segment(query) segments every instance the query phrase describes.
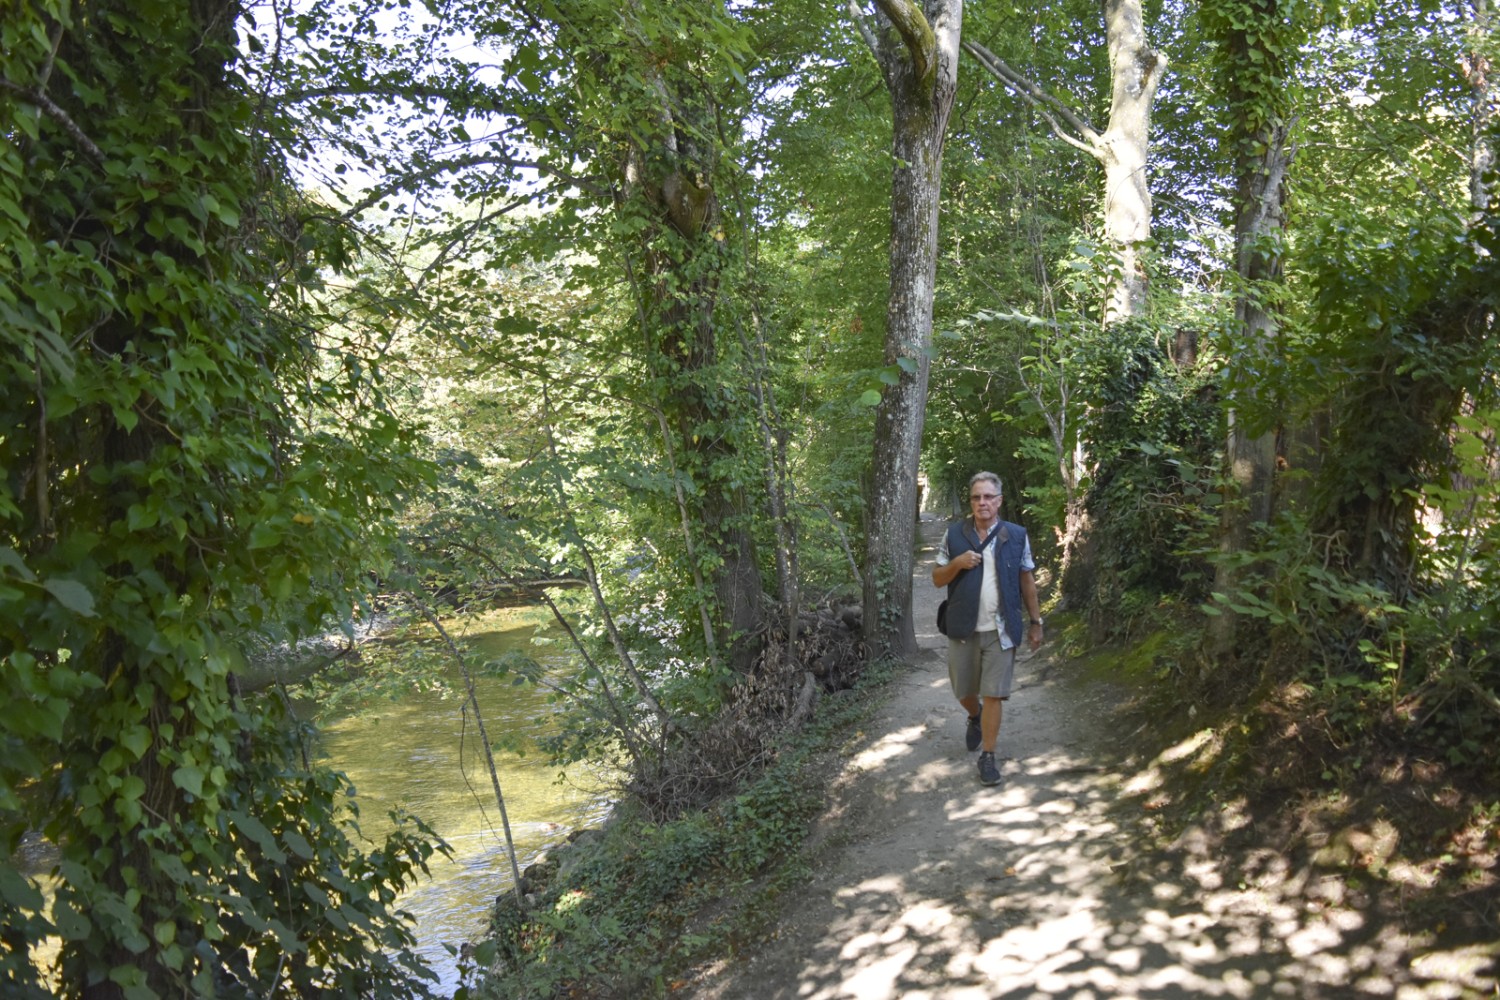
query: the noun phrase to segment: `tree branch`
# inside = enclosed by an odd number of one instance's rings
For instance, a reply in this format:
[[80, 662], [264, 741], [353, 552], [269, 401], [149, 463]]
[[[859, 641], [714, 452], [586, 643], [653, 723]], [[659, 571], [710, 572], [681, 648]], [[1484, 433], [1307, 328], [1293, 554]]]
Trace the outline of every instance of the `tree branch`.
[[0, 77], [0, 88], [14, 93], [27, 103], [32, 104], [57, 122], [96, 164], [102, 165], [106, 158], [102, 151], [83, 131], [62, 108], [41, 92], [20, 86]]
[[936, 40], [932, 29], [919, 6], [911, 0], [875, 0], [876, 7], [887, 17], [900, 35], [912, 60], [914, 78], [919, 81], [927, 79], [936, 67]]
[[508, 857], [512, 871], [514, 892], [519, 910], [524, 913], [526, 908], [515, 844], [489, 738], [483, 720], [472, 675], [467, 666], [467, 661], [439, 620], [419, 595], [412, 593], [412, 597], [421, 614], [439, 634], [460, 669], [465, 685], [466, 699], [473, 712], [481, 740], [481, 747], [488, 769], [501, 820]]
[[879, 41], [870, 26], [859, 6], [859, 0], [847, 0], [847, 8], [856, 28], [878, 63], [881, 59], [881, 51]]
[[503, 155], [475, 154], [475, 155], [440, 161], [414, 172], [401, 175], [394, 181], [380, 186], [342, 213], [342, 219], [350, 219], [384, 199], [406, 189], [414, 188], [418, 182], [429, 180], [444, 173], [452, 173], [478, 166], [505, 166], [522, 169], [535, 169], [540, 174], [549, 175], [600, 198], [608, 197], [608, 192], [589, 180], [574, 176], [536, 162], [517, 159]]
[[299, 103], [329, 97], [346, 97], [365, 96], [395, 98], [403, 98], [417, 104], [420, 99], [430, 99], [454, 102], [471, 95], [464, 90], [418, 84], [382, 83], [372, 83], [366, 86], [354, 87], [342, 85], [289, 90], [283, 92], [276, 98], [283, 104]]
[[[963, 49], [976, 59], [984, 69], [1037, 110], [1048, 122], [1057, 137], [1103, 163], [1104, 154], [1101, 135], [1079, 115], [1058, 99], [1014, 69], [979, 43], [965, 40], [962, 44]], [[1057, 119], [1061, 119], [1077, 133], [1071, 135]]]
[[[609, 713], [599, 713], [594, 702], [573, 692], [561, 692], [558, 687], [543, 680], [537, 681], [588, 706], [602, 719], [608, 714], [612, 716], [612, 720], [636, 768], [643, 766], [644, 758], [637, 742], [637, 734], [631, 725], [629, 716], [616, 699], [604, 674], [590, 655], [587, 648], [571, 624], [548, 593], [544, 589], [537, 592], [538, 598], [547, 605], [557, 623], [567, 634], [574, 648], [582, 658], [587, 668], [598, 681], [608, 707]], [[451, 536], [446, 542], [477, 557], [487, 564], [503, 579], [515, 586], [516, 580], [489, 552], [478, 545]]]

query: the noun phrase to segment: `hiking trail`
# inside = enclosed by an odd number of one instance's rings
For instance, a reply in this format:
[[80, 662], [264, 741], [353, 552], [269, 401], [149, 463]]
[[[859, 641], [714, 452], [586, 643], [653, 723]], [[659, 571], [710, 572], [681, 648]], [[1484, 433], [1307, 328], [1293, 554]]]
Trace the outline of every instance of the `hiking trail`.
[[[949, 693], [944, 656], [947, 641], [934, 627], [940, 592], [930, 583], [932, 553], [945, 521], [923, 520], [912, 601], [921, 652], [895, 681], [878, 711], [856, 738], [810, 838], [814, 875], [782, 901], [778, 931], [750, 957], [710, 968], [674, 993], [700, 1000], [827, 1000], [1048, 998], [1329, 997], [1380, 996], [1415, 998], [1494, 995], [1492, 955], [1482, 950], [1421, 953], [1421, 941], [1402, 931], [1370, 924], [1339, 874], [1294, 867], [1274, 852], [1229, 864], [1188, 835], [1170, 855], [1146, 850], [1136, 816], [1144, 815], [1159, 745], [1141, 719], [1118, 711], [1129, 689], [1072, 675], [1050, 641], [1034, 654], [1023, 648], [997, 747], [1003, 782], [989, 789], [978, 783], [975, 754], [964, 749], [964, 715]], [[1128, 794], [1128, 809], [1110, 808]]]

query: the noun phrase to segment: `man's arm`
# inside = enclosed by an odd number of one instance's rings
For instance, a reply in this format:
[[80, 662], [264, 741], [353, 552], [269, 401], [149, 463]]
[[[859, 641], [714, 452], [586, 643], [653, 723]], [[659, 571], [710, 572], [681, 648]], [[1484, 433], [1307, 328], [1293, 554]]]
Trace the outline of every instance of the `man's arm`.
[[1042, 634], [1040, 606], [1033, 571], [1024, 570], [1019, 573], [1020, 592], [1027, 616], [1027, 625], [1025, 630], [1030, 640], [1031, 649], [1037, 649], [1041, 643]]
[[1021, 571], [1019, 579], [1021, 596], [1028, 615], [1028, 622], [1036, 622], [1041, 620], [1040, 606], [1033, 571]]
[[974, 550], [970, 550], [961, 554], [952, 561], [934, 566], [932, 573], [932, 581], [934, 586], [940, 588], [946, 587], [962, 572], [982, 562], [982, 556]]

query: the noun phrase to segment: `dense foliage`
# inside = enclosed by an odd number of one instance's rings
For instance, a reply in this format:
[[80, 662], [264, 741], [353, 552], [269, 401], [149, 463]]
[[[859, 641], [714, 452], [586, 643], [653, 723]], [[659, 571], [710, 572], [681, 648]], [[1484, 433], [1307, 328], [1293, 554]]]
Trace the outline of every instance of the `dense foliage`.
[[[279, 703], [238, 690], [245, 651], [353, 622], [371, 589], [405, 590], [455, 613], [524, 592], [546, 601], [580, 666], [554, 689], [573, 727], [552, 748], [560, 758], [614, 755], [648, 801], [686, 811], [641, 857], [719, 850], [727, 829], [755, 829], [752, 797], [707, 818], [665, 786], [764, 665], [794, 659], [800, 610], [872, 589], [861, 556], [876, 479], [871, 448], [878, 405], [931, 362], [923, 456], [928, 510], [945, 513], [976, 468], [1003, 474], [1007, 516], [1030, 528], [1045, 576], [1105, 641], [1178, 626], [1162, 674], [1221, 695], [1300, 680], [1350, 733], [1373, 728], [1473, 765], [1500, 725], [1497, 391], [1496, 31], [1486, 6], [1442, 0], [1313, 8], [1261, 0], [1135, 5], [1144, 35], [1167, 57], [1149, 137], [1155, 206], [1139, 310], [1124, 318], [1108, 306], [1122, 271], [1102, 172], [1058, 121], [1104, 123], [1117, 73], [1098, 5], [1063, 2], [1035, 10], [969, 6], [963, 31], [1008, 68], [1007, 88], [964, 58], [945, 141], [932, 347], [885, 357], [893, 176], [890, 93], [842, 4], [787, 2], [275, 3], [16, 0], [0, 20], [0, 471], [0, 844], [50, 843], [58, 877], [41, 884], [0, 863], [0, 985], [37, 995], [420, 993], [394, 897], [437, 847], [419, 824], [369, 852], [355, 846], [344, 783], [304, 765], [301, 733]], [[656, 887], [600, 868], [598, 886], [649, 912]], [[1226, 612], [1235, 622], [1227, 659], [1195, 637]], [[1240, 476], [1238, 443], [1264, 445], [1265, 477]], [[519, 657], [491, 669], [539, 683], [536, 666]], [[718, 780], [748, 764], [696, 757]], [[758, 859], [728, 860], [746, 878]]]
[[[279, 705], [240, 694], [233, 679], [249, 635], [290, 639], [348, 615], [391, 523], [395, 495], [413, 479], [408, 433], [382, 405], [375, 365], [352, 340], [330, 343], [312, 303], [319, 261], [298, 220], [309, 211], [260, 135], [264, 110], [236, 73], [234, 5], [39, 3], [14, 6], [2, 25], [4, 146], [0, 148], [0, 299], [6, 387], [0, 413], [0, 651], [4, 657], [0, 776], [0, 851], [8, 860], [28, 831], [42, 833], [58, 852], [50, 902], [5, 862], [0, 879], [5, 914], [0, 975], [8, 993], [104, 996], [423, 993], [421, 977], [403, 951], [410, 933], [390, 904], [435, 849], [421, 829], [405, 827], [373, 852], [354, 846], [344, 782], [312, 769]], [[43, 976], [30, 951], [51, 934], [60, 940], [55, 976]]]

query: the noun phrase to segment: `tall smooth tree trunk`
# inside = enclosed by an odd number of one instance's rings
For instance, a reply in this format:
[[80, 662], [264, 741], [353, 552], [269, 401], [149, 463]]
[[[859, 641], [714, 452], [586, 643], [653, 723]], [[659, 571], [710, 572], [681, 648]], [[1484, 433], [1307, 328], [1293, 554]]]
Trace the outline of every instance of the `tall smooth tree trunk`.
[[1103, 10], [1111, 70], [1110, 117], [1104, 132], [1097, 131], [1080, 113], [978, 43], [966, 40], [962, 45], [983, 67], [1044, 117], [1058, 138], [1093, 157], [1105, 172], [1102, 211], [1106, 240], [1113, 254], [1116, 271], [1104, 304], [1105, 324], [1140, 316], [1145, 310], [1148, 280], [1140, 249], [1150, 239], [1152, 205], [1148, 169], [1152, 107], [1168, 58], [1151, 47], [1146, 37], [1141, 0], [1106, 0]]
[[1469, 190], [1475, 228], [1480, 225], [1491, 201], [1487, 178], [1495, 162], [1494, 138], [1496, 121], [1500, 116], [1500, 105], [1494, 80], [1495, 67], [1486, 53], [1493, 47], [1486, 44], [1495, 30], [1494, 17], [1487, 0], [1472, 0], [1473, 20], [1469, 31], [1471, 42], [1470, 51], [1462, 58], [1460, 66], [1473, 91], [1472, 98]]
[[[964, 48], [989, 72], [1042, 115], [1060, 139], [1095, 158], [1104, 172], [1102, 208], [1105, 238], [1113, 257], [1113, 275], [1102, 307], [1105, 326], [1142, 316], [1146, 310], [1149, 281], [1141, 250], [1151, 237], [1152, 204], [1148, 168], [1152, 105], [1168, 61], [1165, 55], [1151, 47], [1146, 37], [1141, 0], [1106, 0], [1103, 10], [1111, 70], [1110, 116], [1105, 131], [1099, 132], [1081, 114], [976, 42], [963, 42]], [[1087, 474], [1093, 464], [1081, 439], [1069, 447], [1057, 428], [1070, 418], [1065, 411], [1058, 420], [1052, 420], [1059, 473], [1067, 495], [1062, 542], [1062, 590], [1067, 601], [1086, 605], [1094, 590], [1096, 546], [1091, 543], [1091, 526], [1084, 501], [1073, 486]]]
[[887, 390], [877, 408], [873, 455], [873, 478], [866, 520], [866, 560], [863, 589], [864, 635], [874, 650], [916, 651], [911, 584], [919, 465], [929, 378], [942, 158], [945, 132], [956, 89], [963, 0], [876, 0], [876, 14], [868, 17], [856, 0], [847, 5], [856, 25], [878, 63], [892, 101], [894, 170], [891, 213], [890, 278], [884, 358], [887, 366], [899, 366], [899, 380]]
[[1104, 220], [1106, 238], [1115, 256], [1118, 273], [1112, 283], [1104, 311], [1106, 325], [1144, 314], [1149, 280], [1140, 251], [1151, 236], [1152, 202], [1147, 168], [1152, 104], [1167, 62], [1166, 57], [1147, 44], [1140, 0], [1106, 0], [1104, 12], [1111, 69], [1111, 107], [1108, 127], [1096, 145], [1105, 174]]

